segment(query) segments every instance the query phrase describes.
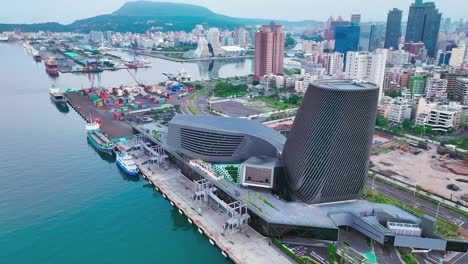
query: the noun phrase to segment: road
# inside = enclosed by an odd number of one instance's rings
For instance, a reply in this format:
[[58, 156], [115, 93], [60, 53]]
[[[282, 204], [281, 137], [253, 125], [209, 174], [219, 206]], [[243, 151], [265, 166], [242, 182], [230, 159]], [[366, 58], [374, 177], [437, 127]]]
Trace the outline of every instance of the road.
[[[418, 197], [414, 196], [407, 192], [396, 188], [387, 184], [381, 182], [375, 179], [374, 184], [375, 190], [393, 198], [410, 206], [421, 210], [425, 212], [430, 215], [435, 216], [437, 213], [437, 205], [431, 202]], [[448, 222], [457, 224], [465, 229], [468, 229], [468, 218], [446, 208], [440, 205], [438, 213], [438, 217]], [[372, 188], [372, 179], [368, 178], [366, 185], [367, 187]]]

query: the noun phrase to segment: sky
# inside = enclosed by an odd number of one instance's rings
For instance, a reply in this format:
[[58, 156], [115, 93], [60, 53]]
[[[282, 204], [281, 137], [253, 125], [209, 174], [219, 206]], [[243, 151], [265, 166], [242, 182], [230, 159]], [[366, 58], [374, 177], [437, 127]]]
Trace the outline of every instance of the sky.
[[[403, 20], [407, 18], [409, 5], [415, 0], [163, 0], [167, 2], [176, 2], [200, 5], [208, 8], [215, 12], [233, 17], [256, 18], [297, 21], [302, 20], [314, 20], [325, 21], [331, 16], [342, 16], [347, 20], [352, 13], [361, 13], [364, 21], [385, 21], [388, 10], [396, 7], [404, 11]], [[130, 0], [0, 0], [0, 23], [26, 23], [49, 22], [71, 23], [76, 20], [103, 14], [111, 13]], [[430, 0], [435, 2], [444, 17], [448, 16], [457, 20], [461, 18], [468, 21], [468, 0]]]

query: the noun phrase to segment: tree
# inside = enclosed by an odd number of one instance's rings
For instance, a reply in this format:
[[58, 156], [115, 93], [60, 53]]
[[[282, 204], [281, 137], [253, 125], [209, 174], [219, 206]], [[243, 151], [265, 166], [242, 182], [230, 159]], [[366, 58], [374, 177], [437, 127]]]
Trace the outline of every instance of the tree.
[[402, 121], [402, 126], [404, 130], [409, 130], [413, 127], [414, 123], [409, 119], [404, 119], [403, 123]]
[[196, 85], [194, 86], [196, 90], [202, 90], [203, 88], [203, 86], [201, 84], [197, 83], [198, 84], [194, 84]]
[[378, 115], [376, 121], [376, 125], [380, 127], [387, 127], [389, 122], [388, 119], [380, 115]]
[[294, 105], [299, 105], [301, 102], [302, 98], [299, 96], [295, 95], [291, 95], [288, 99], [288, 103]]

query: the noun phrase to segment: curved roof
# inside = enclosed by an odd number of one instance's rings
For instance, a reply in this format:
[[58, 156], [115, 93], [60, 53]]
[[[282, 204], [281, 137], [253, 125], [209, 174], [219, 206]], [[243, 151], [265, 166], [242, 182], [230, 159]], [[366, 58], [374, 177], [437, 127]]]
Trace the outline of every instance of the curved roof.
[[254, 120], [227, 117], [211, 116], [199, 116], [178, 114], [168, 123], [170, 124], [197, 127], [206, 129], [215, 130], [248, 135], [262, 139], [268, 142], [276, 148], [281, 153], [286, 140], [284, 136]]

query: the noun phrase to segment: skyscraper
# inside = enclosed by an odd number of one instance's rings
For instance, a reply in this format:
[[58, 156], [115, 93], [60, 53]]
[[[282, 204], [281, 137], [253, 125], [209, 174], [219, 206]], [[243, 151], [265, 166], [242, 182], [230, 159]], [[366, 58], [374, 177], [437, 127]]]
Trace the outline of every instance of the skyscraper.
[[357, 83], [347, 80], [328, 80], [312, 83], [307, 90], [283, 150], [283, 159], [286, 170], [286, 175], [288, 190], [292, 197], [309, 204], [332, 202], [361, 198], [362, 192], [368, 171], [370, 149], [375, 123], [379, 90], [375, 85], [367, 83]]
[[406, 34], [405, 42], [416, 42], [423, 41], [427, 50], [429, 56], [433, 58], [436, 56], [436, 52], [438, 36], [441, 22], [441, 15], [436, 7], [434, 2], [429, 2], [423, 3], [423, 0], [416, 0], [414, 4], [411, 5], [409, 12]]
[[371, 53], [369, 52], [348, 52], [346, 57], [345, 76], [346, 79], [359, 80], [367, 81], [372, 83], [379, 87], [379, 98], [378, 102], [380, 103], [382, 97], [384, 80], [385, 78], [385, 69], [388, 51], [389, 50], [383, 49], [378, 49]]
[[389, 11], [387, 18], [386, 31], [384, 48], [388, 49], [392, 48], [396, 50], [397, 48], [398, 50], [399, 39], [401, 36], [402, 13], [402, 12], [403, 11], [396, 8], [393, 8], [395, 9]]
[[335, 32], [335, 51], [338, 52], [345, 54], [349, 51], [358, 51], [359, 46], [359, 42], [360, 28], [358, 25], [354, 24], [347, 26], [337, 26]]
[[264, 25], [261, 31], [257, 31], [255, 37], [255, 69], [254, 80], [258, 81], [262, 76], [272, 74], [283, 74], [284, 48], [285, 34], [282, 30], [282, 25], [275, 25], [273, 33], [268, 25]]
[[369, 51], [374, 51], [377, 49], [382, 48], [383, 37], [384, 35], [384, 30], [385, 30], [383, 25], [379, 25], [375, 24], [371, 26], [371, 29], [369, 43]]
[[360, 24], [361, 20], [361, 14], [353, 14], [352, 13], [350, 22], [356, 24]]

